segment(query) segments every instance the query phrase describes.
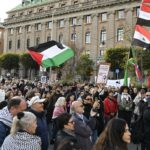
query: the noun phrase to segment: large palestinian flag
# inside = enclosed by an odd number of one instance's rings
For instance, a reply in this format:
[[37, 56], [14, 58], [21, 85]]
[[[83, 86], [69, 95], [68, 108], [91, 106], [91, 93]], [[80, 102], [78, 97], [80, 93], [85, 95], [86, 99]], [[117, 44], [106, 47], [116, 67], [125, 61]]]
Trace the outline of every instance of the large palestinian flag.
[[46, 68], [48, 67], [57, 66], [58, 66], [63, 63], [70, 58], [74, 56], [74, 54], [73, 50], [66, 46], [61, 44], [62, 43], [59, 43], [55, 41], [51, 41], [44, 43], [40, 44], [37, 46], [28, 48], [28, 51], [29, 53], [36, 62], [40, 65]]

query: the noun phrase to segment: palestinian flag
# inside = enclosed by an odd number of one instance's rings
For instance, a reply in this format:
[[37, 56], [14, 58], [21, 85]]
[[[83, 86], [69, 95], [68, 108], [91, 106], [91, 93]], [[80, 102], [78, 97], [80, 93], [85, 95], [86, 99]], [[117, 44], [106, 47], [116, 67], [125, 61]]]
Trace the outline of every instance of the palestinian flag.
[[139, 16], [137, 20], [137, 24], [140, 25], [146, 26], [150, 26], [150, 5], [148, 5], [142, 4], [139, 14]]
[[132, 44], [133, 45], [139, 46], [147, 49], [150, 49], [150, 35], [149, 31], [145, 28], [139, 25], [136, 25], [135, 30], [135, 31]]
[[46, 68], [48, 67], [57, 66], [61, 65], [63, 63], [70, 58], [74, 56], [74, 54], [73, 50], [66, 46], [61, 44], [62, 43], [59, 43], [55, 41], [51, 41], [44, 43], [40, 44], [37, 46], [28, 48], [28, 51], [29, 53], [36, 62], [40, 65]]

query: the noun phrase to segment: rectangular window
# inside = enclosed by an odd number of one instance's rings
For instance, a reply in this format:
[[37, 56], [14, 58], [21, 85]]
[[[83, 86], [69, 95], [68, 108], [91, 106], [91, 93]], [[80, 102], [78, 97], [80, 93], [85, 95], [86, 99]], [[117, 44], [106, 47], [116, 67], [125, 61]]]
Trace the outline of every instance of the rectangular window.
[[63, 19], [59, 21], [59, 25], [60, 27], [64, 27], [64, 20]]
[[77, 18], [75, 17], [73, 18], [72, 19], [72, 25], [76, 25], [77, 23]]
[[30, 39], [27, 39], [27, 48], [31, 47], [30, 46]]
[[51, 36], [48, 36], [47, 38], [47, 42], [50, 41], [51, 41]]
[[122, 19], [125, 18], [125, 14], [124, 10], [118, 10], [118, 19]]
[[100, 38], [100, 43], [104, 43], [102, 42], [106, 41], [106, 30], [104, 28], [102, 31], [101, 29]]
[[27, 25], [26, 28], [27, 32], [31, 32], [31, 25]]
[[76, 41], [76, 33], [72, 33], [71, 36], [71, 41]]
[[41, 24], [42, 23], [37, 23], [35, 27], [36, 27], [36, 31], [40, 31], [42, 27]]
[[87, 44], [91, 43], [91, 37], [90, 32], [87, 32], [85, 35], [85, 43]]
[[17, 31], [19, 34], [22, 33], [22, 28], [21, 27], [17, 27]]
[[8, 47], [10, 51], [11, 48], [12, 50], [12, 41], [10, 39]]
[[52, 29], [52, 21], [49, 21], [48, 24], [48, 29]]
[[13, 29], [12, 27], [10, 30], [10, 34], [12, 35], [14, 30]]
[[118, 28], [117, 33], [117, 41], [123, 41], [124, 39], [124, 32], [123, 28]]
[[36, 45], [39, 45], [40, 43], [40, 37], [37, 37], [36, 40]]
[[139, 15], [140, 9], [140, 7], [136, 7], [136, 17], [140, 16]]
[[89, 23], [91, 23], [91, 15], [87, 15], [86, 17], [86, 21], [87, 25]]
[[17, 49], [20, 49], [20, 39], [18, 39], [17, 44]]
[[104, 22], [102, 21], [107, 21], [107, 13], [102, 13], [101, 16], [101, 21]]

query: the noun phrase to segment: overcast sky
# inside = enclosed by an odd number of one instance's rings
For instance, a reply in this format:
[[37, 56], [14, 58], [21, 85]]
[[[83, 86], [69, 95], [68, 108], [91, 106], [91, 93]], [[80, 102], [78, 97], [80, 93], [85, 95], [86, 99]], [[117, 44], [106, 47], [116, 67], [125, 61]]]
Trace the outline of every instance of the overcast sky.
[[4, 19], [8, 17], [7, 16], [6, 12], [10, 10], [19, 4], [21, 4], [22, 0], [0, 0], [1, 4], [0, 5], [0, 17], [1, 21], [0, 22], [3, 22]]

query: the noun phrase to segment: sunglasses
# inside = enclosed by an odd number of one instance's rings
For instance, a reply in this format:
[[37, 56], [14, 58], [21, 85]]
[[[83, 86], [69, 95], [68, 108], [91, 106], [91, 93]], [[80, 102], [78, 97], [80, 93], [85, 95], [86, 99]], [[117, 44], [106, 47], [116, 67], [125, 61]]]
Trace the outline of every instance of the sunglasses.
[[92, 100], [92, 98], [86, 98], [86, 100]]
[[146, 96], [150, 96], [150, 95], [146, 95]]

